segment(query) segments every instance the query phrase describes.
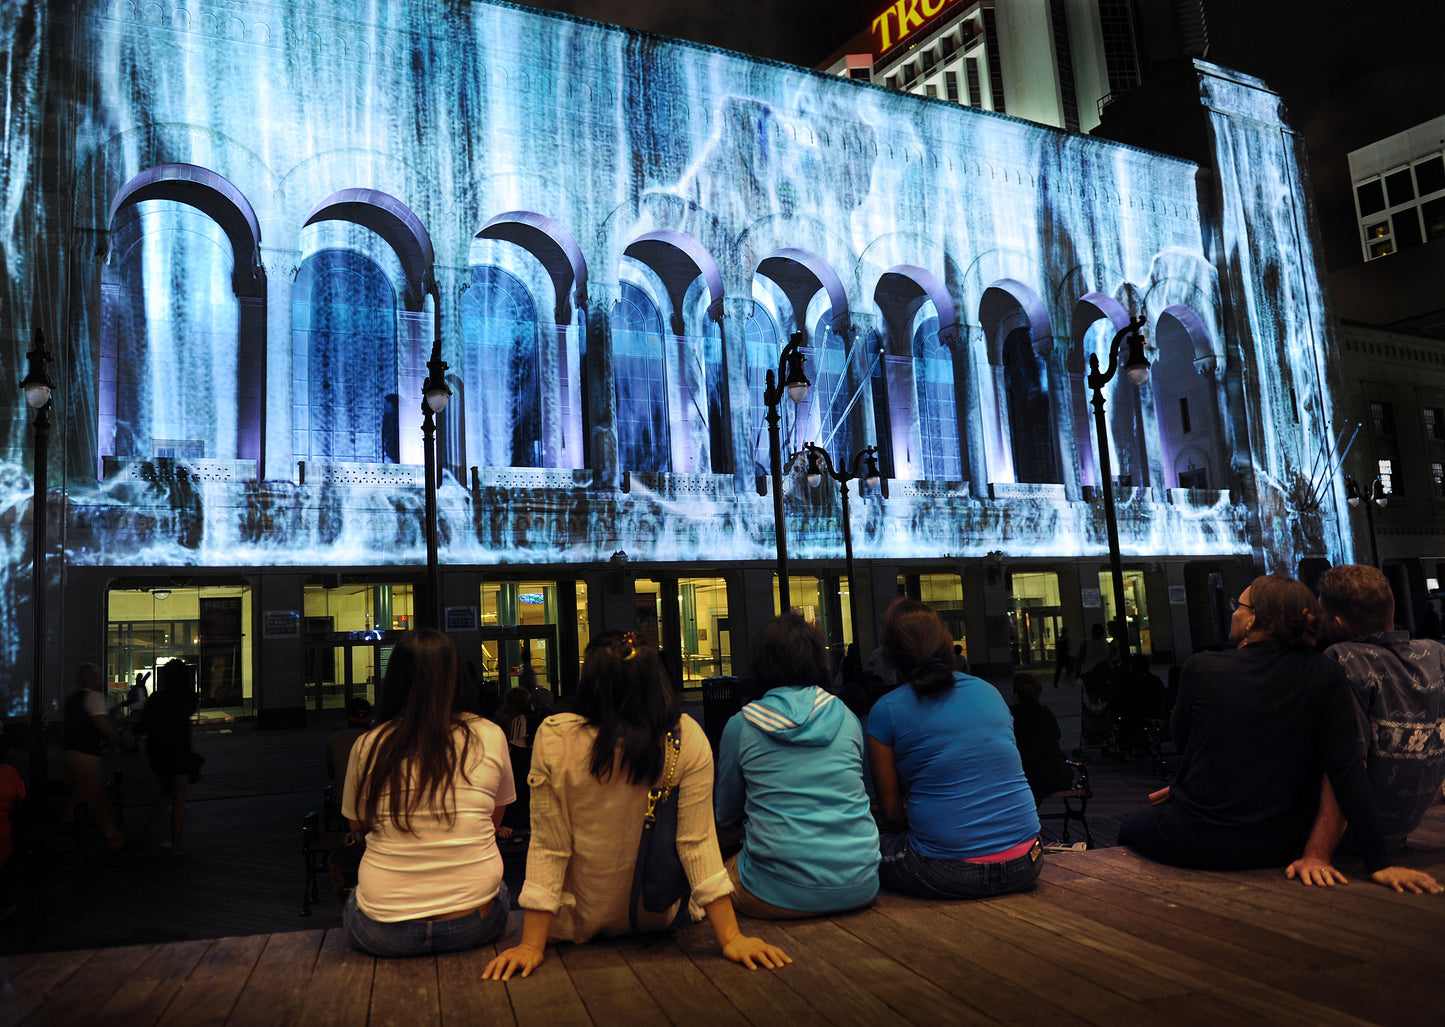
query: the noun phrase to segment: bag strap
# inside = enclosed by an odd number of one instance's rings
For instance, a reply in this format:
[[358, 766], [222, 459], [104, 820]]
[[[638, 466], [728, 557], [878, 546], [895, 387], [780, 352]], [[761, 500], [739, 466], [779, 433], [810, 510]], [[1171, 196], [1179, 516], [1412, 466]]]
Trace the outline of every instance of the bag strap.
[[639, 933], [638, 916], [645, 867], [640, 855], [648, 848], [647, 834], [656, 824], [655, 812], [659, 803], [666, 802], [675, 784], [674, 780], [681, 747], [680, 720], [667, 734], [664, 744], [664, 771], [659, 786], [649, 788], [638, 855], [635, 862], [628, 909], [631, 929], [634, 934]]

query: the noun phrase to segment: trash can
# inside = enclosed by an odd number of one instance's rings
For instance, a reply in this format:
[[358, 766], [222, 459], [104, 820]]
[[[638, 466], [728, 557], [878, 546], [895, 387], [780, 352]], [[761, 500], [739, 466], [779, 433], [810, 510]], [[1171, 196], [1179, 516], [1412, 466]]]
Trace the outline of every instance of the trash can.
[[715, 755], [717, 751], [721, 734], [728, 720], [742, 707], [744, 691], [742, 679], [732, 676], [716, 676], [703, 679], [703, 727]]

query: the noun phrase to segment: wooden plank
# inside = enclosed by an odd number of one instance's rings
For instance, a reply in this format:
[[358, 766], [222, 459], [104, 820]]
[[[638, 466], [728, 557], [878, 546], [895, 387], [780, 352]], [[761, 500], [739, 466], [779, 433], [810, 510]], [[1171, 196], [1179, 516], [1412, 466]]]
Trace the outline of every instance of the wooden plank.
[[[673, 1024], [707, 1024], [711, 1027], [746, 1027], [748, 1021], [721, 990], [681, 952], [674, 941], [675, 935], [661, 934], [623, 940], [617, 943], [618, 949], [637, 978]], [[693, 925], [677, 933], [712, 932], [706, 925]], [[745, 974], [760, 972], [769, 973], [777, 972], [769, 970], [751, 971], [741, 968]]]
[[555, 1027], [559, 1024], [589, 1024], [593, 1022], [582, 999], [573, 983], [556, 946], [548, 946], [544, 955], [544, 962], [527, 979], [515, 975], [501, 986], [506, 990], [518, 1027]]
[[641, 1025], [666, 1025], [670, 1022], [658, 1004], [635, 974], [612, 941], [598, 938], [582, 946], [572, 945], [563, 946], [558, 953], [558, 959], [564, 967], [594, 1023], [607, 1024], [634, 1021]]
[[46, 1002], [49, 997], [68, 987], [67, 982], [97, 955], [97, 950], [80, 950], [72, 952], [52, 953], [41, 959], [30, 961], [10, 980], [0, 987], [0, 1027], [19, 1023]]
[[1068, 1012], [1065, 1022], [1072, 1020], [1110, 1027], [1139, 1021], [1142, 1007], [1105, 988], [1090, 976], [1095, 961], [1074, 961], [1067, 967], [1060, 960], [1038, 957], [1009, 943], [1000, 944], [995, 936], [973, 927], [966, 918], [953, 915], [945, 908], [954, 904], [968, 910], [972, 903], [932, 903], [881, 894], [873, 910], [899, 922], [903, 929], [916, 935], [917, 947], [933, 946], [953, 955], [957, 960], [984, 967], [1024, 993], [1039, 990], [1041, 982], [1048, 981], [1048, 999]]
[[1059, 1024], [1071, 1017], [1062, 1007], [1053, 1004], [1051, 992], [1030, 994], [973, 959], [959, 958], [959, 952], [950, 946], [928, 943], [904, 923], [873, 910], [832, 918], [834, 923], [876, 949], [890, 953], [901, 964], [995, 1020], [1015, 1024]]
[[220, 939], [212, 943], [201, 960], [186, 979], [173, 1000], [166, 1008], [158, 1023], [184, 1025], [188, 1027], [203, 1024], [224, 1024], [267, 942], [267, 935], [247, 937]]
[[212, 945], [210, 941], [190, 941], [156, 946], [134, 976], [107, 999], [96, 1015], [95, 1023], [138, 1025], [155, 1023], [173, 1000], [190, 974]]
[[516, 1023], [506, 988], [495, 981], [482, 980], [482, 972], [499, 949], [493, 945], [485, 945], [478, 949], [436, 957], [436, 961], [441, 1019], [443, 1024], [482, 1025], [489, 1027], [510, 1027]]
[[912, 1023], [934, 1025], [990, 1022], [975, 1010], [829, 921], [789, 921], [776, 924], [786, 940], [779, 942], [795, 961], [783, 979], [822, 1011], [830, 1023], [879, 1024], [900, 1016]]
[[[822, 1027], [829, 1022], [823, 1014], [789, 985], [795, 964], [778, 971], [751, 971], [724, 958], [710, 929], [695, 924], [692, 929], [677, 932], [673, 940], [680, 951], [697, 971], [726, 996], [729, 1002], [749, 1023], [765, 1027], [786, 1023], [790, 1027]], [[772, 923], [742, 918], [742, 929], [778, 944], [780, 937], [772, 931]]]
[[228, 1025], [252, 1025], [271, 1027], [297, 1022], [325, 936], [324, 930], [280, 933], [270, 936], [227, 1020]]
[[0, 983], [8, 982], [38, 956], [28, 953], [16, 953], [14, 954], [0, 954]]
[[372, 1027], [409, 1027], [413, 1024], [440, 1023], [439, 988], [435, 957], [421, 956], [409, 958], [378, 959], [375, 964], [368, 1024]]
[[[53, 992], [42, 1006], [25, 1018], [24, 1024], [60, 1024], [69, 1025], [93, 1021], [108, 998], [136, 974], [141, 966], [153, 955], [156, 946], [131, 946], [121, 948], [98, 951], [68, 983]], [[0, 1001], [0, 1009], [8, 1004]]]
[[327, 930], [317, 955], [297, 1021], [307, 1027], [349, 1027], [366, 1022], [377, 959], [350, 948], [343, 927]]
[[1245, 976], [1228, 973], [1191, 955], [1171, 951], [1137, 937], [1126, 931], [1120, 931], [1046, 902], [1018, 902], [998, 909], [1058, 935], [1061, 942], [1071, 943], [1092, 951], [1103, 960], [1149, 972], [1168, 979], [1190, 992], [1202, 992], [1276, 1022], [1329, 1023], [1353, 1024], [1359, 1022], [1355, 1017], [1340, 1014], [1326, 1006], [1291, 995], [1284, 995]]

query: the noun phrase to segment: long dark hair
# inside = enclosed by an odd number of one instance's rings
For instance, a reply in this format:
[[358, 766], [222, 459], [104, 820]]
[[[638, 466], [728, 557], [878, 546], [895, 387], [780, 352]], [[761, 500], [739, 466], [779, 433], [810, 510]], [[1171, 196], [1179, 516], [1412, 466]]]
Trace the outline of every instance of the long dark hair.
[[367, 830], [377, 826], [377, 811], [385, 800], [389, 819], [399, 831], [412, 833], [411, 815], [420, 809], [436, 809], [449, 826], [455, 824], [454, 780], [460, 766], [463, 779], [472, 732], [461, 730], [459, 748], [455, 728], [463, 723], [460, 659], [451, 638], [436, 630], [423, 629], [405, 634], [391, 654], [384, 680], [380, 706], [381, 722], [363, 769], [358, 814]]
[[890, 661], [898, 671], [900, 681], [907, 681], [920, 699], [940, 695], [953, 686], [953, 639], [934, 609], [921, 601], [901, 596], [888, 607], [883, 620], [883, 646]]
[[654, 784], [663, 770], [662, 740], [680, 718], [680, 704], [655, 648], [641, 643], [635, 633], [606, 632], [591, 640], [586, 649], [574, 710], [598, 731], [591, 750], [589, 772], [600, 781], [608, 781], [617, 760], [625, 771], [628, 784]]
[[799, 614], [790, 611], [773, 618], [764, 624], [753, 641], [751, 652], [752, 692], [754, 698], [760, 698], [773, 688], [791, 686], [809, 686], [826, 688], [829, 683], [826, 651], [822, 634]]

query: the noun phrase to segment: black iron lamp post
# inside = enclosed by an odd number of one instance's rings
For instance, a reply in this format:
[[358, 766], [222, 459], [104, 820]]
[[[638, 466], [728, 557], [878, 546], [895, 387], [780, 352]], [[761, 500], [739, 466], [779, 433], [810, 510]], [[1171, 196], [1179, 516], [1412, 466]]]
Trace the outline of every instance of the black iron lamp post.
[[1134, 386], [1140, 387], [1148, 380], [1150, 365], [1144, 353], [1144, 338], [1139, 331], [1146, 319], [1140, 316], [1118, 331], [1111, 342], [1108, 369], [1101, 373], [1097, 354], [1090, 354], [1087, 384], [1092, 391], [1099, 461], [1115, 608], [1119, 625], [1120, 649], [1125, 675], [1131, 674], [1131, 652], [1117, 520], [1115, 508], [1103, 389], [1114, 377], [1118, 369], [1121, 344], [1127, 342], [1128, 348], [1124, 369]]
[[[805, 447], [808, 454], [807, 480], [810, 487], [816, 487], [821, 483], [824, 473], [838, 484], [842, 505], [842, 529], [844, 538], [846, 571], [850, 585], [850, 618], [853, 642], [857, 645], [860, 641], [859, 624], [858, 581], [855, 572], [850, 520], [849, 483], [861, 476], [868, 487], [877, 488], [881, 479], [876, 460], [877, 446], [870, 446], [858, 452], [843, 470], [836, 470], [827, 451], [809, 442]], [[866, 460], [866, 468], [860, 473], [859, 467]]]
[[798, 405], [807, 398], [810, 383], [806, 375], [801, 348], [807, 336], [801, 331], [794, 333], [781, 353], [777, 370], [769, 369], [766, 374], [764, 400], [767, 409], [766, 418], [769, 427], [771, 472], [774, 513], [780, 612], [791, 611], [782, 485], [783, 474], [780, 437], [780, 406], [784, 393]]
[[426, 625], [439, 630], [443, 627], [441, 592], [439, 585], [438, 562], [438, 511], [437, 504], [438, 466], [436, 435], [436, 415], [444, 411], [452, 394], [444, 376], [449, 365], [441, 358], [441, 341], [439, 333], [434, 341], [430, 359], [427, 363], [427, 376], [423, 384], [421, 409], [423, 414], [425, 493], [425, 507], [427, 558], [427, 586], [428, 598], [424, 613]]
[[1351, 508], [1357, 508], [1366, 497], [1369, 501], [1364, 504], [1371, 547], [1372, 565], [1378, 568], [1380, 564], [1377, 545], [1377, 538], [1373, 518], [1373, 508], [1377, 506], [1383, 510], [1388, 504], [1390, 495], [1381, 478], [1376, 477], [1371, 484], [1367, 498], [1352, 475], [1345, 478], [1345, 487], [1347, 502]]
[[37, 329], [35, 346], [28, 354], [28, 373], [20, 384], [27, 403], [36, 413], [34, 421], [34, 493], [32, 505], [33, 554], [32, 559], [32, 672], [29, 697], [29, 764], [31, 796], [44, 800], [48, 773], [42, 698], [42, 679], [44, 670], [46, 607], [46, 568], [48, 493], [48, 447], [50, 432], [50, 415], [54, 385], [46, 369], [51, 360], [42, 332]]

